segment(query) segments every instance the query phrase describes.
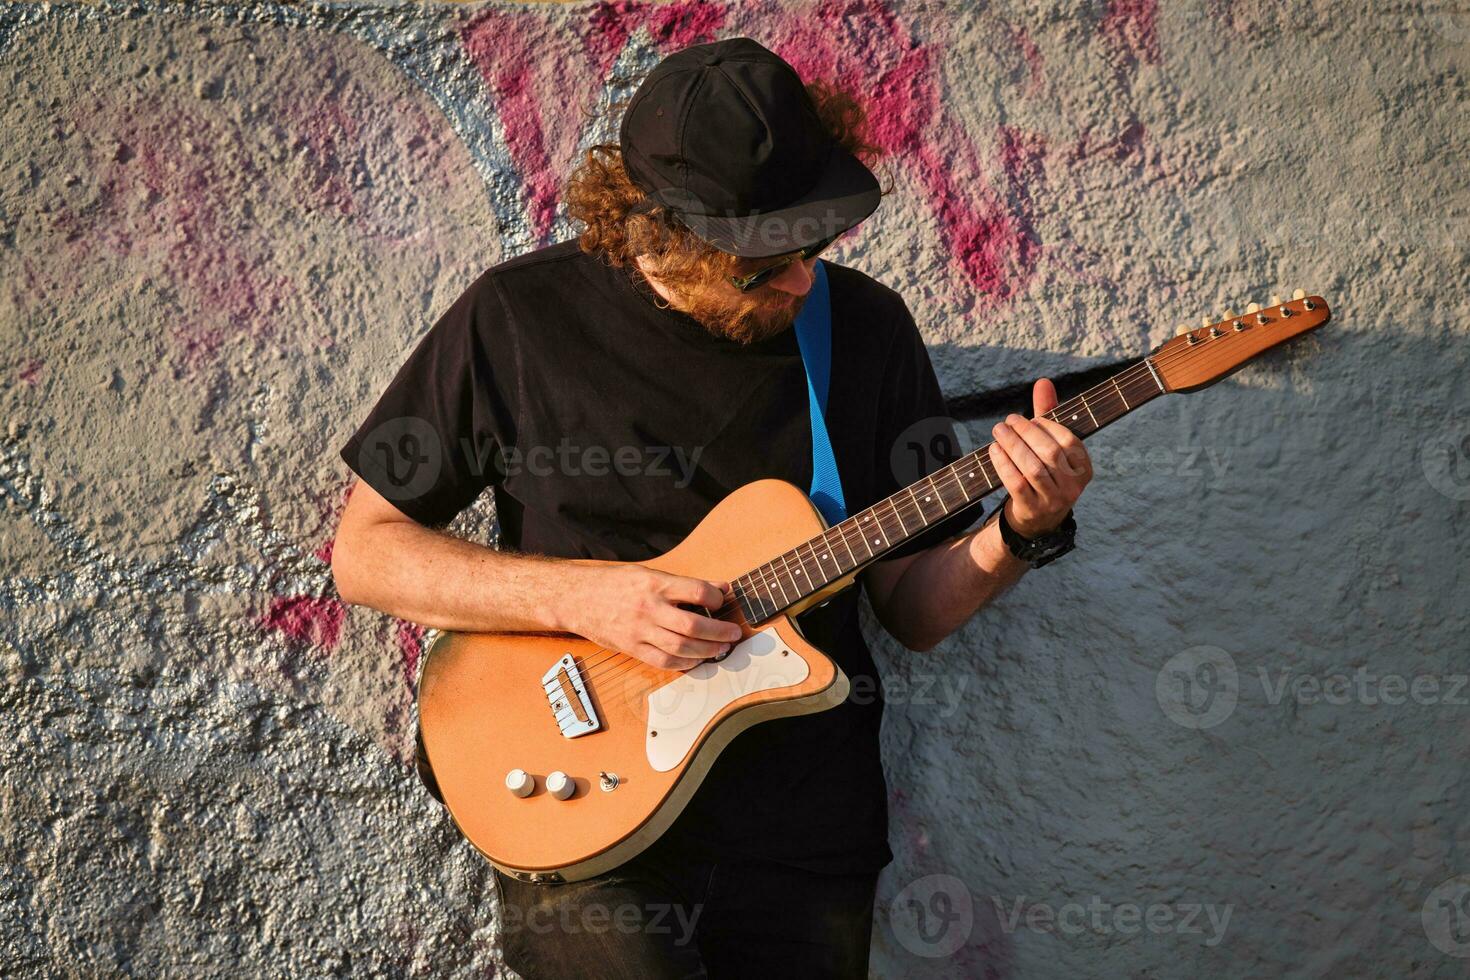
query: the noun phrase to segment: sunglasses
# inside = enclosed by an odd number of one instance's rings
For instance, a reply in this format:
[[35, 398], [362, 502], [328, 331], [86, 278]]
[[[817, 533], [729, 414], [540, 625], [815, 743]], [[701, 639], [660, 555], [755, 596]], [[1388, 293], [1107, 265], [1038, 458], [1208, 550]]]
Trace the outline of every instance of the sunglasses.
[[819, 255], [834, 243], [844, 233], [839, 231], [836, 235], [809, 245], [799, 251], [795, 257], [784, 260], [744, 277], [728, 276], [729, 282], [742, 292], [748, 292], [764, 284], [782, 272], [795, 262], [808, 260]]

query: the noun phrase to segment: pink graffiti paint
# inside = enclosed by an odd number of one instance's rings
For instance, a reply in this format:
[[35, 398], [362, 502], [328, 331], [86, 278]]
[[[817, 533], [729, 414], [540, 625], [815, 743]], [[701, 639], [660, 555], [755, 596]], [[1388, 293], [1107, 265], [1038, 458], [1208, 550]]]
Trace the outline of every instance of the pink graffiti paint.
[[45, 367], [45, 361], [41, 359], [31, 358], [22, 362], [16, 374], [18, 380], [33, 388], [39, 385], [41, 376]]
[[1160, 59], [1160, 50], [1157, 30], [1158, 0], [1109, 0], [1108, 6], [1100, 24], [1101, 33], [1117, 51], [1132, 62], [1157, 63]]
[[299, 595], [274, 598], [259, 624], [266, 630], [279, 633], [292, 642], [312, 645], [330, 653], [335, 648], [339, 640], [346, 613], [346, 606], [336, 598], [320, 596]]
[[588, 6], [586, 26], [574, 33], [549, 24], [542, 13], [537, 10], [490, 8], [467, 24], [460, 36], [468, 57], [477, 67], [495, 102], [506, 145], [524, 184], [531, 228], [539, 244], [549, 242], [564, 179], [572, 161], [582, 129], [616, 60], [634, 32], [644, 26], [659, 48], [671, 50], [712, 38], [726, 15], [719, 5], [693, 0], [670, 3], [626, 2]]
[[1044, 65], [1043, 58], [1037, 46], [1023, 27], [1013, 24], [1010, 28], [1011, 37], [1021, 54], [1027, 71], [1027, 79], [1023, 90], [1026, 95], [1033, 96], [1039, 93], [1042, 87]]
[[774, 32], [772, 46], [807, 78], [825, 78], [862, 97], [869, 110], [874, 139], [896, 165], [907, 168], [927, 196], [929, 206], [937, 213], [942, 242], [974, 292], [979, 306], [991, 306], [1010, 301], [1028, 285], [1041, 255], [1031, 213], [1010, 203], [1016, 183], [1034, 176], [1034, 170], [1003, 173], [1008, 187], [995, 187], [987, 157], [943, 106], [937, 69], [943, 54], [935, 45], [920, 40], [889, 6], [882, 2], [842, 3], [819, 3], [815, 17], [789, 13]]
[[419, 625], [400, 619], [395, 621], [394, 633], [397, 646], [401, 656], [401, 664], [406, 685], [412, 691], [416, 680], [418, 663], [423, 651], [423, 640], [427, 630]]
[[[143, 282], [166, 283], [170, 303], [177, 307], [172, 334], [179, 367], [197, 366], [212, 360], [225, 342], [236, 337], [263, 338], [275, 332], [276, 317], [295, 290], [289, 277], [268, 269], [269, 253], [251, 248], [232, 215], [233, 204], [266, 181], [264, 172], [239, 158], [244, 136], [236, 122], [201, 114], [160, 93], [111, 93], [98, 91], [69, 108], [79, 141], [97, 149], [90, 178], [96, 182], [96, 200], [80, 211], [64, 206], [54, 214], [52, 228], [68, 261], [56, 262], [56, 269], [95, 263], [99, 255], [114, 259], [134, 259], [137, 267], [149, 270]], [[117, 290], [136, 289], [137, 280], [119, 279]]]

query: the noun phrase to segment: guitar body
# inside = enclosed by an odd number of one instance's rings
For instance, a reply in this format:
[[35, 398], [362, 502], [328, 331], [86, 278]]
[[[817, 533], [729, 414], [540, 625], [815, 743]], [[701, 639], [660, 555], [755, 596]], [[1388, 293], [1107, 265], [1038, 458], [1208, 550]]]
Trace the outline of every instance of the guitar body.
[[[427, 651], [418, 698], [423, 745], [446, 806], [464, 836], [500, 870], [530, 881], [575, 881], [614, 868], [646, 848], [672, 823], [700, 784], [719, 751], [741, 731], [763, 720], [822, 711], [844, 701], [849, 681], [832, 660], [802, 637], [791, 616], [853, 583], [852, 575], [786, 611], [758, 624], [742, 624], [743, 639], [721, 660], [685, 672], [662, 670], [573, 636], [523, 633], [442, 634]], [[761, 479], [728, 495], [676, 548], [640, 564], [666, 572], [716, 581], [728, 580], [824, 531], [826, 522], [801, 489], [785, 481]], [[569, 653], [596, 720], [597, 730], [568, 737], [547, 694], [546, 677]], [[506, 775], [519, 768], [535, 782], [528, 795], [518, 796], [507, 787]], [[574, 789], [561, 800], [546, 788], [548, 774], [565, 772]], [[575, 684], [562, 690], [575, 700]]]
[[[724, 499], [675, 549], [641, 564], [671, 573], [738, 584], [740, 607], [719, 612], [742, 627], [742, 640], [724, 657], [682, 672], [661, 670], [575, 637], [543, 634], [444, 634], [429, 648], [418, 701], [424, 747], [446, 805], [463, 833], [496, 867], [529, 881], [572, 881], [615, 868], [651, 844], [684, 808], [720, 750], [739, 732], [762, 720], [821, 711], [845, 700], [849, 681], [826, 655], [805, 641], [790, 617], [851, 585], [861, 569], [920, 532], [1002, 487], [986, 445], [830, 528], [802, 490], [782, 480], [755, 480]], [[1052, 409], [1045, 416], [1084, 438], [1162, 394], [1200, 390], [1268, 350], [1328, 322], [1326, 300], [1300, 291], [1286, 304], [1278, 301], [1181, 333], [1114, 377]]]

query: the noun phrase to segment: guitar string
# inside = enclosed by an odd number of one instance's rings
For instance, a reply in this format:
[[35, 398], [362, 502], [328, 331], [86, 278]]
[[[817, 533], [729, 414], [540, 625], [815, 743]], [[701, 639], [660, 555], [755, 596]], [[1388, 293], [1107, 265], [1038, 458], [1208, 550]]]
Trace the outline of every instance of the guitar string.
[[[604, 688], [603, 696], [627, 696], [653, 690], [666, 682], [662, 676], [653, 677], [653, 683], [634, 688], [632, 684], [625, 684], [620, 687], [611, 687], [608, 682], [631, 671], [635, 671], [640, 667], [652, 670], [658, 669], [628, 655], [601, 648], [593, 654], [588, 654], [589, 657], [599, 652], [606, 652], [610, 655], [584, 668], [588, 671], [588, 682], [595, 677], [600, 687]], [[1099, 395], [1106, 394], [1109, 398], [1117, 397], [1124, 402], [1125, 412], [1130, 409], [1127, 398], [1123, 391], [1124, 385], [1131, 389], [1138, 382], [1143, 381], [1146, 374], [1151, 375], [1145, 362], [1141, 359], [1139, 363], [1117, 374], [1086, 392], [1054, 408], [1048, 415], [1065, 414], [1078, 406], [1072, 403], [1079, 402], [1081, 407], [1091, 412], [1086, 396], [1094, 391]], [[769, 576], [780, 586], [780, 581], [773, 566], [777, 560], [787, 562], [787, 555], [797, 554], [804, 545], [810, 547], [812, 542], [808, 541], [784, 554], [769, 561], [732, 581], [732, 586], [742, 578], [759, 573], [762, 579], [766, 578], [766, 568], [770, 568]], [[902, 508], [912, 505], [917, 516], [926, 524], [932, 523], [925, 518], [922, 509], [915, 498], [911, 486], [903, 488], [910, 491], [908, 504], [900, 502], [890, 505], [902, 528], [906, 526], [902, 516]], [[1218, 356], [1219, 346], [1213, 351], [1194, 350], [1194, 346], [1187, 344], [1177, 350], [1179, 355], [1192, 354], [1197, 357], [1208, 353], [1212, 356], [1200, 361], [1201, 367], [1210, 362], [1217, 362], [1222, 359]], [[850, 518], [826, 530], [838, 530], [846, 548], [850, 548], [847, 539], [850, 532], [856, 530], [856, 526], [842, 527]], [[1157, 356], [1153, 354], [1155, 366], [1166, 361], [1173, 361], [1177, 359], [1175, 352], [1159, 351]], [[990, 444], [986, 445], [983, 457], [978, 451], [974, 454], [982, 472], [990, 462], [988, 451]], [[931, 483], [935, 475], [941, 475], [946, 479], [953, 481], [957, 479], [953, 463], [940, 474], [931, 474]], [[987, 488], [982, 497], [1000, 488], [990, 482], [990, 474], [986, 472]], [[597, 666], [620, 659], [626, 662], [598, 671]], [[723, 614], [731, 609], [732, 603], [726, 603], [715, 616], [723, 619]], [[786, 573], [788, 578], [792, 581], [793, 587], [797, 589], [795, 576], [791, 574], [790, 567], [788, 562]], [[1148, 379], [1155, 389], [1160, 389], [1157, 380], [1150, 376]], [[940, 498], [943, 503], [944, 496], [939, 484], [935, 483], [934, 488], [940, 492]], [[1148, 393], [1150, 398], [1165, 391], [1155, 390]], [[771, 598], [776, 598], [767, 583], [767, 591]], [[1114, 392], [1106, 392], [1108, 385], [1114, 385]], [[880, 515], [879, 520], [880, 529], [884, 521]], [[893, 496], [898, 497], [904, 491], [900, 491]], [[802, 561], [798, 553], [797, 562]], [[830, 551], [830, 542], [825, 542], [828, 546]], [[782, 591], [784, 597], [785, 591], [783, 586]], [[874, 515], [869, 514], [869, 520]], [[935, 518], [940, 521], [945, 518]], [[761, 621], [766, 622], [770, 617]], [[1167, 358], [1162, 355], [1169, 354]], [[874, 508], [868, 508], [869, 512]]]
[[[1074, 402], [1079, 403], [1080, 407], [1090, 410], [1085, 396], [1095, 391], [1099, 395], [1105, 394], [1109, 397], [1118, 397], [1123, 401], [1125, 408], [1125, 415], [1128, 408], [1128, 401], [1122, 390], [1122, 386], [1126, 384], [1130, 388], [1137, 382], [1144, 380], [1145, 375], [1153, 374], [1148, 369], [1145, 359], [1141, 359], [1138, 363], [1122, 371], [1089, 390], [1054, 408], [1048, 415], [1052, 415], [1059, 412], [1063, 414], [1078, 406], [1073, 406]], [[608, 653], [609, 656], [593, 662], [588, 666], [584, 661], [583, 666], [588, 672], [586, 681], [596, 678], [601, 686], [606, 687], [609, 681], [640, 666], [653, 670], [659, 670], [634, 657], [604, 648], [600, 648], [585, 656], [590, 657], [598, 653]], [[1176, 361], [1180, 356], [1192, 356], [1200, 358], [1200, 366], [1206, 366], [1211, 363], [1218, 363], [1223, 359], [1219, 354], [1220, 346], [1216, 344], [1214, 350], [1199, 350], [1187, 343], [1178, 346], [1175, 351], [1160, 350], [1155, 354], [1147, 356], [1153, 359], [1155, 367], [1163, 363]], [[759, 572], [762, 579], [768, 578], [766, 569], [774, 564], [777, 560], [786, 561], [786, 556], [797, 553], [804, 546], [810, 546], [811, 542], [807, 541], [776, 558], [772, 559], [732, 581], [732, 602], [724, 604], [715, 615], [715, 618], [723, 618], [724, 613], [731, 610], [735, 604], [733, 600], [733, 585], [741, 578], [746, 578]], [[847, 543], [847, 539], [850, 532], [857, 529], [855, 525], [847, 528], [842, 527], [852, 518], [848, 518], [829, 529], [823, 535], [833, 530], [838, 530], [840, 538], [844, 541], [844, 546], [850, 548]], [[985, 451], [983, 457], [978, 450], [975, 455], [982, 472], [989, 461], [988, 450], [991, 444], [981, 448]], [[909, 506], [900, 502], [896, 504], [890, 505], [901, 526], [905, 526], [902, 516], [902, 507]], [[927, 524], [932, 522], [926, 520], [912, 492], [910, 492], [910, 503], [914, 508], [917, 516]], [[953, 464], [943, 471], [942, 476], [951, 480], [956, 479]], [[599, 666], [618, 659], [626, 660], [624, 664], [614, 664], [611, 668], [597, 669]], [[771, 566], [768, 577], [775, 580], [777, 586], [780, 587], [780, 582], [775, 569]], [[795, 576], [791, 574], [788, 563], [786, 575], [792, 581], [793, 587], [797, 587]], [[655, 678], [655, 683], [645, 689], [651, 690], [665, 682], [660, 678]], [[999, 486], [989, 485], [982, 497], [996, 490]], [[776, 597], [767, 582], [765, 587], [772, 600]], [[622, 691], [617, 688], [610, 688], [608, 692], [615, 695]], [[1110, 385], [1115, 385], [1115, 392], [1108, 392], [1104, 390]], [[1155, 388], [1160, 388], [1156, 379], [1149, 377]], [[1151, 397], [1164, 392], [1160, 391], [1154, 391], [1149, 393]], [[883, 519], [879, 516], [879, 526], [882, 527]], [[991, 477], [987, 472], [987, 485]], [[904, 492], [900, 490], [894, 497], [898, 496]], [[783, 586], [781, 590], [784, 597], [785, 591]], [[912, 490], [912, 487], [906, 487], [905, 490]], [[940, 495], [943, 502], [943, 494], [941, 490]], [[760, 621], [767, 622], [770, 617]], [[939, 490], [938, 483], [934, 489]], [[931, 474], [931, 482], [934, 475], [940, 474]], [[940, 521], [945, 518], [935, 518]], [[798, 562], [802, 561], [798, 555]], [[868, 512], [874, 509], [868, 508]], [[874, 508], [879, 505], [875, 503]]]
[[[1051, 416], [1057, 413], [1065, 414], [1078, 407], [1090, 412], [1086, 397], [1094, 392], [1099, 396], [1120, 397], [1125, 407], [1125, 415], [1129, 410], [1127, 397], [1120, 391], [1125, 384], [1131, 387], [1135, 383], [1147, 379], [1156, 389], [1160, 388], [1158, 380], [1152, 377], [1153, 372], [1148, 369], [1148, 361], [1152, 360], [1155, 368], [1163, 364], [1175, 362], [1184, 357], [1199, 358], [1198, 367], [1207, 367], [1221, 362], [1230, 356], [1227, 349], [1223, 355], [1220, 352], [1221, 345], [1214, 345], [1210, 348], [1198, 348], [1187, 341], [1176, 346], [1174, 350], [1162, 349], [1153, 354], [1147, 355], [1135, 364], [1082, 393], [1055, 407], [1044, 415]], [[585, 671], [584, 684], [596, 679], [605, 686], [608, 681], [638, 666], [642, 666], [652, 670], [660, 670], [627, 654], [605, 648], [600, 648], [584, 656], [584, 660], [576, 661], [580, 671]], [[773, 567], [768, 574], [765, 570], [777, 561], [786, 561], [787, 556], [799, 552], [802, 547], [811, 547], [811, 541], [819, 537], [824, 537], [836, 529], [845, 547], [851, 550], [847, 540], [851, 531], [856, 531], [856, 525], [844, 529], [843, 525], [859, 515], [852, 515], [798, 546], [731, 580], [730, 600], [726, 602], [713, 614], [713, 618], [724, 618], [725, 613], [738, 610], [738, 602], [734, 594], [734, 585], [741, 579], [751, 577], [759, 573], [762, 579], [773, 580], [784, 596], [785, 592]], [[908, 505], [901, 502], [890, 505], [894, 515], [898, 517], [900, 526], [904, 526], [902, 507], [913, 506], [915, 515], [927, 526], [939, 520], [947, 519], [953, 512], [931, 520], [925, 518], [922, 509], [910, 491]], [[990, 464], [988, 451], [993, 442], [968, 455], [974, 455], [982, 472], [988, 464], [993, 471], [993, 464]], [[936, 475], [952, 480], [956, 479], [953, 464], [949, 464], [942, 473], [932, 474], [927, 478], [932, 481]], [[590, 658], [599, 653], [606, 653], [610, 655], [588, 664], [586, 658]], [[973, 500], [978, 500], [1000, 488], [992, 486]], [[775, 597], [768, 581], [762, 584], [773, 601]], [[786, 574], [796, 588], [796, 580], [788, 564]], [[628, 660], [627, 664], [613, 664], [611, 668], [604, 666], [618, 659]], [[877, 503], [860, 514], [872, 511], [891, 497]], [[912, 491], [911, 485], [898, 491], [892, 497], [901, 496], [905, 490]], [[1157, 390], [1150, 393], [1150, 397], [1169, 392]], [[1273, 322], [1289, 322], [1278, 316], [1273, 318]], [[1111, 385], [1115, 387], [1114, 393], [1105, 391]], [[1200, 327], [1189, 332], [1193, 334], [1206, 328]], [[1218, 338], [1207, 338], [1200, 342], [1207, 344], [1209, 340]], [[1235, 331], [1231, 331], [1223, 336], [1232, 336]], [[879, 517], [879, 525], [881, 530], [883, 519]], [[943, 492], [940, 490], [940, 499], [943, 504]], [[1255, 313], [1249, 313], [1244, 316], [1255, 317]], [[1296, 311], [1294, 315], [1305, 315], [1300, 311]], [[760, 622], [767, 622], [772, 617], [768, 617]], [[1166, 341], [1164, 347], [1166, 349], [1170, 342]], [[745, 618], [741, 609], [741, 621]], [[935, 489], [939, 491], [939, 486], [935, 483]], [[990, 478], [987, 472], [987, 484]], [[922, 481], [914, 481], [916, 485]], [[801, 562], [799, 555], [797, 561]]]
[[[1092, 391], [1105, 388], [1114, 381], [1131, 386], [1137, 382], [1142, 381], [1151, 374], [1145, 365], [1141, 362], [1128, 368], [1112, 378], [1089, 390]], [[738, 577], [732, 581], [732, 587], [739, 579], [758, 575], [762, 579], [771, 579], [775, 581], [775, 585], [784, 593], [784, 588], [774, 573], [774, 568], [768, 576], [766, 568], [777, 560], [784, 559], [786, 554], [790, 554], [799, 551], [801, 547], [810, 545], [810, 540], [782, 555], [772, 559]], [[824, 537], [834, 531], [838, 532], [838, 537], [843, 541], [843, 546], [851, 552], [850, 539], [857, 530], [857, 524], [848, 525], [849, 521], [854, 519], [859, 515], [854, 515], [825, 530], [822, 535], [813, 536], [813, 540], [820, 536]], [[919, 517], [921, 523], [929, 524], [934, 522], [927, 519], [923, 513], [922, 508], [910, 493], [910, 502], [906, 503], [901, 502], [892, 508], [901, 525], [907, 526], [903, 519], [903, 508], [913, 507], [913, 516]], [[1083, 393], [1054, 408], [1048, 415], [1058, 412], [1064, 414], [1072, 408], [1085, 407], [1084, 397], [1088, 393]], [[953, 463], [940, 473], [931, 474], [929, 478], [932, 483], [935, 477], [941, 477], [959, 487]], [[584, 669], [592, 672], [589, 676], [602, 677], [606, 675], [596, 673], [597, 667], [607, 662], [610, 658], [604, 658], [587, 664], [585, 662], [579, 665]], [[986, 472], [986, 466], [993, 472], [994, 466], [989, 462], [988, 452], [982, 457], [977, 456], [977, 462], [981, 471], [986, 473], [987, 484], [990, 480], [990, 472]], [[722, 618], [724, 613], [731, 610], [735, 604], [733, 600], [724, 604], [715, 614], [715, 618]], [[752, 583], [762, 585], [774, 601], [775, 597], [774, 590], [768, 581], [761, 583]], [[934, 489], [939, 493], [942, 502], [944, 498], [944, 490], [939, 483], [934, 483]], [[788, 564], [787, 575], [795, 587], [796, 579], [791, 573]], [[594, 656], [597, 652], [604, 652], [605, 648], [586, 655], [588, 657]], [[993, 491], [999, 487], [989, 487], [985, 495]], [[826, 542], [828, 551], [833, 550], [830, 542]], [[951, 514], [947, 513], [943, 517], [934, 519], [939, 520], [945, 519]], [[903, 493], [902, 489], [892, 496], [896, 497]], [[613, 656], [629, 656], [626, 654], [614, 653]], [[881, 516], [879, 522], [881, 529], [882, 523]], [[1151, 375], [1147, 380], [1153, 382]], [[961, 488], [961, 494], [965, 494], [962, 486]], [[1117, 397], [1111, 393], [1109, 397]], [[640, 662], [635, 658], [631, 658], [636, 662]], [[1075, 401], [1079, 405], [1072, 405]], [[1080, 414], [1076, 411], [1071, 414]], [[966, 505], [971, 501], [966, 500]], [[854, 552], [851, 557], [856, 557]], [[988, 444], [984, 449], [988, 450]], [[868, 508], [868, 512], [874, 508]], [[799, 564], [802, 560], [798, 558]], [[1124, 401], [1126, 407], [1126, 397]]]
[[[667, 674], [663, 672], [653, 676], [648, 683], [640, 685], [635, 683], [635, 679], [631, 678], [620, 686], [611, 686], [609, 682], [618, 677], [627, 674], [631, 671], [642, 672], [660, 670], [633, 657], [601, 648], [598, 652], [608, 652], [610, 656], [594, 663], [593, 668], [610, 660], [623, 660], [623, 664], [616, 664], [611, 668], [606, 668], [601, 671], [590, 671], [588, 676], [597, 676], [600, 687], [604, 688], [600, 693], [600, 697], [639, 697], [668, 683]], [[1141, 362], [1133, 368], [1127, 369], [1099, 385], [1089, 391], [1104, 389], [1113, 382], [1118, 382], [1120, 386], [1117, 390], [1117, 394], [1123, 401], [1126, 409], [1128, 404], [1126, 396], [1123, 395], [1121, 385], [1126, 384], [1131, 389], [1135, 382], [1143, 380], [1143, 374], [1135, 368], [1141, 368], [1146, 372], [1148, 367]], [[1206, 367], [1212, 364], [1219, 364], [1224, 358], [1219, 354], [1218, 347], [1213, 351], [1194, 351], [1192, 345], [1181, 350], [1181, 353], [1193, 353], [1197, 356], [1208, 354], [1209, 356], [1201, 359], [1199, 363], [1201, 367]], [[845, 541], [849, 532], [856, 529], [853, 527], [842, 529], [842, 521], [829, 530], [840, 529], [840, 535]], [[1087, 392], [1080, 396], [1056, 407], [1053, 412], [1068, 408], [1072, 401], [1082, 401]], [[957, 476], [952, 466], [947, 468], [942, 475], [949, 480], [955, 480]], [[989, 483], [990, 478], [987, 472], [987, 490], [979, 496], [984, 497], [1000, 487]], [[768, 566], [773, 566], [776, 559], [772, 559], [759, 568], [745, 575], [750, 575], [756, 572], [762, 572], [764, 578], [764, 569]], [[983, 470], [984, 465], [989, 462], [987, 453], [983, 459], [977, 455], [977, 461]], [[910, 501], [917, 510], [918, 506], [913, 494], [910, 492]], [[795, 577], [790, 574], [788, 565], [787, 575], [792, 581], [795, 588]], [[904, 505], [900, 504], [892, 507], [896, 515], [899, 514], [899, 507]], [[803, 546], [799, 546], [787, 554], [795, 554]], [[1149, 394], [1154, 397], [1161, 392], [1155, 390]], [[729, 606], [722, 607], [721, 612], [728, 610]], [[771, 576], [775, 577], [775, 571], [772, 567]], [[922, 511], [918, 510], [918, 514], [922, 519]], [[900, 515], [899, 520], [902, 526], [904, 524]], [[1172, 355], [1167, 360], [1176, 360]], [[770, 617], [766, 617], [762, 622], [768, 621]], [[880, 528], [883, 520], [880, 516]], [[785, 556], [778, 556], [784, 561]], [[1156, 365], [1163, 359], [1155, 361]], [[989, 445], [982, 447], [988, 450]], [[774, 600], [774, 593], [770, 596]], [[940, 500], [943, 500], [942, 491]], [[803, 543], [809, 546], [810, 542]], [[1155, 388], [1159, 387], [1155, 382]], [[1087, 407], [1084, 400], [1083, 405]], [[1109, 393], [1109, 398], [1113, 395]], [[798, 561], [802, 560], [798, 556]], [[775, 612], [770, 615], [774, 616]]]

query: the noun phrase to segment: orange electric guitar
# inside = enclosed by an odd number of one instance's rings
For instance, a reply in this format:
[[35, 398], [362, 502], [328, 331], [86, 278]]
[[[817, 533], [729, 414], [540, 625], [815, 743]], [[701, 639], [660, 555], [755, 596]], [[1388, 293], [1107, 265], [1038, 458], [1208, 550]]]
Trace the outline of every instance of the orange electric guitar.
[[[740, 624], [744, 638], [722, 657], [684, 672], [663, 670], [571, 635], [536, 633], [441, 634], [426, 654], [419, 694], [421, 737], [442, 797], [461, 832], [500, 870], [531, 882], [575, 881], [614, 868], [649, 846], [681, 812], [720, 751], [741, 731], [762, 720], [823, 711], [846, 699], [849, 681], [829, 657], [805, 641], [791, 617], [849, 586], [862, 569], [923, 530], [1001, 488], [986, 446], [830, 528], [801, 488], [772, 478], [751, 483], [728, 495], [675, 549], [640, 564], [670, 573], [732, 583], [723, 607], [710, 614]], [[1325, 300], [1298, 294], [1291, 300], [1180, 333], [1137, 363], [1046, 414], [1084, 438], [1161, 394], [1198, 390], [1233, 372], [1258, 354], [1329, 321]]]

